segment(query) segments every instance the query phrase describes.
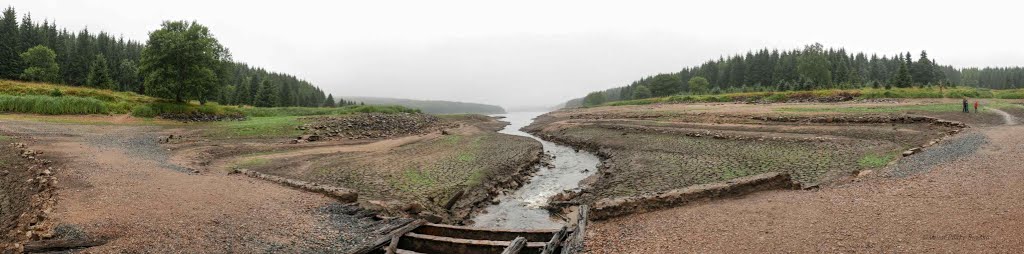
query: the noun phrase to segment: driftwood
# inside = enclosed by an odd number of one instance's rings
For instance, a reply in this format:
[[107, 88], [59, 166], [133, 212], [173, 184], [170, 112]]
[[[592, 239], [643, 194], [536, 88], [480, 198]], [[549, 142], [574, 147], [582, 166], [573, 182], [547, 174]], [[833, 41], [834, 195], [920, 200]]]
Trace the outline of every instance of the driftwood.
[[553, 235], [551, 239], [544, 247], [541, 253], [544, 254], [553, 254], [561, 243], [562, 239], [565, 235], [567, 231], [567, 226], [562, 226], [560, 230]]
[[45, 240], [29, 242], [24, 245], [24, 252], [29, 253], [50, 252], [92, 247], [102, 245], [107, 242], [103, 240], [77, 239], [71, 240]]
[[392, 235], [391, 241], [386, 250], [386, 253], [389, 254], [395, 254], [397, 251], [397, 247], [399, 240], [400, 236], [396, 235], [394, 235], [393, 237]]
[[367, 245], [355, 251], [354, 253], [359, 254], [365, 254], [370, 253], [376, 250], [379, 250], [387, 245], [394, 239], [396, 239], [407, 233], [412, 231], [418, 227], [423, 225], [428, 222], [424, 220], [415, 220], [393, 231], [386, 235], [380, 237], [376, 239], [369, 245]]
[[562, 254], [567, 254], [582, 253], [584, 248], [584, 242], [586, 234], [585, 230], [588, 218], [589, 209], [589, 205], [581, 205], [579, 208], [579, 214], [576, 229], [563, 246]]
[[510, 244], [507, 248], [506, 247], [502, 253], [503, 254], [517, 254], [526, 246], [527, 242], [526, 238], [522, 237], [516, 237]]
[[464, 190], [459, 190], [444, 206], [446, 210], [451, 210], [459, 199], [464, 195]]

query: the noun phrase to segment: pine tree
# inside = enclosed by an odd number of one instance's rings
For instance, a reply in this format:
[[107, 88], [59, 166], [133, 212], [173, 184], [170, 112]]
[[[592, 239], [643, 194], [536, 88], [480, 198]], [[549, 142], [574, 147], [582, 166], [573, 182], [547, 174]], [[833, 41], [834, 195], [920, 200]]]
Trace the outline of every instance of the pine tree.
[[2, 18], [0, 18], [0, 78], [15, 79], [22, 73], [21, 61], [18, 48], [20, 44], [16, 13], [12, 7], [9, 7], [4, 10]]
[[271, 82], [268, 80], [264, 80], [259, 87], [256, 97], [255, 106], [260, 107], [274, 107], [279, 100], [279, 88], [275, 82]]
[[[334, 96], [329, 94], [322, 106], [323, 107], [328, 107], [332, 108], [337, 106], [335, 102]], [[341, 101], [344, 102], [344, 100]]]
[[101, 54], [97, 54], [94, 59], [94, 60], [90, 65], [86, 83], [87, 86], [96, 88], [109, 89], [113, 88], [113, 80], [110, 74], [109, 66], [108, 66], [106, 58]]
[[895, 86], [902, 88], [910, 87], [912, 83], [912, 79], [911, 75], [909, 71], [907, 62], [902, 62], [897, 72], [896, 78], [894, 82]]

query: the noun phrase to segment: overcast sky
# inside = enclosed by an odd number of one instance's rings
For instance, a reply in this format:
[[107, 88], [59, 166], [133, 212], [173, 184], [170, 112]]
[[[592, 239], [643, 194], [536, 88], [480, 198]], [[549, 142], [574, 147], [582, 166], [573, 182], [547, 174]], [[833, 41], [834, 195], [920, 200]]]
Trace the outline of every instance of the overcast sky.
[[337, 95], [468, 101], [508, 106], [553, 105], [592, 91], [625, 85], [643, 76], [674, 71], [714, 58], [764, 47], [789, 49], [816, 42], [832, 47], [890, 55], [899, 52], [927, 50], [939, 63], [960, 66], [993, 66], [1024, 65], [1024, 21], [1019, 4], [977, 0], [952, 2], [934, 1], [616, 1], [390, 1], [372, 0], [350, 1], [251, 1], [182, 0], [168, 1], [110, 0], [3, 0], [0, 5], [13, 5], [20, 15], [30, 11], [35, 21], [55, 19], [59, 26], [75, 30], [86, 27], [141, 41], [164, 20], [195, 20], [209, 27], [217, 38], [230, 49], [235, 60], [275, 71], [293, 74]]

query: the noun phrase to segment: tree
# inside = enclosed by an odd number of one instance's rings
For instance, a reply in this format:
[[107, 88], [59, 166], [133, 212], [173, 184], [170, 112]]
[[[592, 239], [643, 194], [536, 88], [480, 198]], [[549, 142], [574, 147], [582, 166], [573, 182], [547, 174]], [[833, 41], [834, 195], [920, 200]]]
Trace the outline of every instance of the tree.
[[832, 74], [829, 69], [830, 67], [830, 63], [824, 53], [823, 45], [816, 43], [815, 44], [806, 46], [802, 53], [798, 58], [798, 62], [797, 69], [801, 78], [806, 83], [814, 85], [824, 86], [831, 85], [832, 79]]
[[87, 86], [96, 88], [109, 89], [113, 88], [113, 82], [106, 59], [102, 54], [97, 54], [94, 59], [94, 60], [90, 65], [86, 83]]
[[0, 18], [0, 78], [15, 79], [23, 72], [21, 66], [22, 60], [19, 56], [19, 33], [16, 14], [12, 7], [8, 7], [3, 12], [2, 18]]
[[41, 82], [58, 83], [60, 82], [59, 67], [56, 61], [56, 53], [52, 50], [45, 46], [40, 45], [31, 48], [20, 55], [23, 62], [27, 67], [23, 72], [20, 77], [25, 80]]
[[703, 77], [699, 76], [695, 76], [688, 81], [688, 83], [690, 91], [699, 94], [706, 93], [710, 86], [710, 82], [709, 84], [708, 80]]
[[935, 82], [935, 69], [931, 60], [929, 60], [926, 52], [922, 50], [919, 60], [913, 64], [911, 70], [912, 80], [916, 83], [920, 85], [926, 85], [931, 84]]
[[[334, 98], [333, 95], [329, 94], [322, 106], [323, 107], [328, 107], [332, 108], [337, 106]], [[344, 102], [344, 100], [341, 101]]]
[[260, 107], [274, 107], [279, 100], [279, 88], [275, 82], [271, 82], [268, 80], [263, 80], [259, 87], [256, 97], [255, 106]]
[[912, 83], [912, 78], [910, 73], [906, 62], [901, 62], [893, 83], [897, 87], [903, 88], [910, 87]]
[[144, 88], [139, 81], [139, 77], [138, 68], [135, 62], [129, 59], [125, 59], [121, 61], [118, 67], [119, 73], [117, 82], [119, 86], [119, 90], [126, 91], [133, 91], [144, 95]]
[[209, 92], [216, 89], [218, 84], [215, 72], [218, 65], [225, 61], [230, 61], [230, 57], [227, 51], [213, 36], [206, 27], [195, 22], [177, 21], [165, 21], [159, 29], [150, 33], [146, 48], [143, 50], [140, 71], [145, 78], [145, 86], [146, 94], [161, 98], [172, 99], [178, 102], [194, 99], [204, 99]]
[[606, 96], [604, 92], [593, 92], [584, 97], [583, 104], [585, 106], [593, 106], [600, 105], [606, 102], [607, 100]]
[[637, 86], [633, 92], [632, 99], [642, 99], [649, 98], [652, 96], [652, 92], [648, 89], [646, 85], [639, 85], [641, 86]]
[[672, 95], [680, 92], [682, 82], [677, 75], [667, 74], [659, 74], [654, 77], [649, 86], [652, 96], [658, 96], [656, 97], [667, 96]]

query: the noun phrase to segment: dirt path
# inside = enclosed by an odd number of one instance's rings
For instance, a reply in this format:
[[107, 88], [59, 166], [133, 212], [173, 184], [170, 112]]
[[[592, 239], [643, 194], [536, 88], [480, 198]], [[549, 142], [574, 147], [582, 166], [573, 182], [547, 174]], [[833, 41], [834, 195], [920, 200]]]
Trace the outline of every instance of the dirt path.
[[190, 175], [168, 160], [169, 154], [155, 142], [162, 128], [149, 126], [117, 126], [60, 124], [14, 121], [0, 121], [0, 129], [36, 138], [30, 145], [57, 159], [61, 169], [57, 171], [59, 200], [54, 216], [59, 225], [57, 234], [66, 237], [81, 235], [110, 239], [109, 243], [89, 250], [97, 253], [128, 252], [182, 253], [273, 252], [333, 253], [352, 247], [355, 238], [339, 228], [356, 226], [364, 221], [338, 222], [339, 215], [332, 212], [336, 202], [325, 197], [238, 175]]
[[[861, 252], [876, 253], [883, 252], [1024, 253], [1024, 183], [1024, 172], [1019, 165], [1024, 158], [1024, 135], [1024, 126], [1005, 125], [974, 129], [940, 145], [903, 160], [898, 164], [915, 168], [916, 173], [903, 177], [868, 177], [852, 183], [810, 191], [771, 191], [752, 194], [741, 198], [713, 201], [594, 223], [587, 240], [589, 253], [700, 253]], [[919, 162], [933, 158], [945, 158], [939, 163]], [[1014, 123], [1013, 118], [1007, 118], [1008, 125]]]
[[1015, 117], [1008, 113], [1002, 110], [994, 108], [987, 107], [987, 109], [991, 110], [996, 113], [1002, 116], [1006, 125], [1016, 125], [1017, 123]]

